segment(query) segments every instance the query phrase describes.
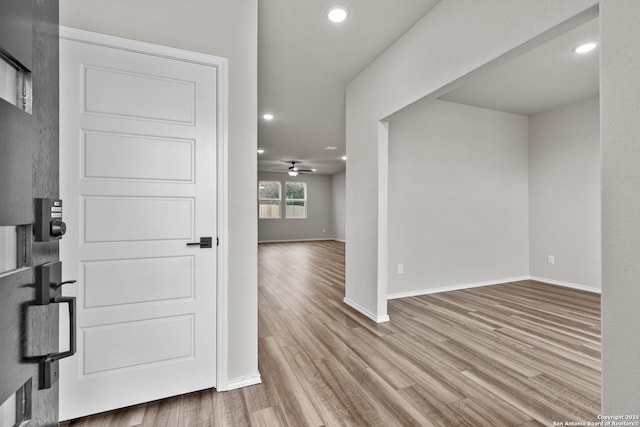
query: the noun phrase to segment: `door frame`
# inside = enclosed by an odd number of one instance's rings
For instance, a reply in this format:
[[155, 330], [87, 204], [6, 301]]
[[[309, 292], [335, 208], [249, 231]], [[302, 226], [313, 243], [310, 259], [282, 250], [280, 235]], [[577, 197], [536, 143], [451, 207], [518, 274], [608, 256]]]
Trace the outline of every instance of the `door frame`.
[[217, 177], [217, 187], [216, 191], [217, 203], [217, 235], [219, 242], [216, 253], [217, 272], [216, 283], [216, 391], [228, 391], [228, 241], [228, 62], [227, 58], [169, 47], [113, 36], [68, 27], [60, 26], [60, 39], [75, 41], [139, 53], [207, 66], [211, 67], [217, 71], [216, 129]]

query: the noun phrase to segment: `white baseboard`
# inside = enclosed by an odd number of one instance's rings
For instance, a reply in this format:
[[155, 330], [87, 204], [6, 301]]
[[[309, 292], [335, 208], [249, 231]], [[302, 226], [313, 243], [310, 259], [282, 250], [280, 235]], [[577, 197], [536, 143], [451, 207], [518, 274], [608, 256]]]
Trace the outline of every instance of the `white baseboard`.
[[335, 240], [335, 239], [326, 237], [328, 238], [316, 238], [298, 239], [276, 240], [259, 240], [258, 243], [274, 243], [305, 242], [320, 241]]
[[530, 276], [530, 280], [533, 280], [545, 283], [574, 289], [581, 290], [589, 292], [601, 294], [601, 289], [599, 288], [592, 287], [578, 284], [551, 279], [535, 276]]
[[377, 323], [382, 323], [390, 321], [389, 315], [379, 316], [366, 309], [358, 304], [349, 299], [345, 297], [343, 301], [344, 303], [359, 312], [367, 317]]
[[388, 294], [387, 300], [418, 296], [452, 291], [461, 290], [479, 287], [501, 284], [525, 280], [529, 280], [531, 276], [522, 276], [516, 277], [479, 282], [441, 287], [437, 288], [425, 289], [398, 293]]
[[261, 377], [259, 373], [254, 375], [245, 376], [227, 381], [227, 388], [223, 391], [228, 391], [249, 386], [256, 385], [261, 383]]
[[596, 293], [601, 293], [601, 289], [582, 285], [535, 276], [522, 276], [517, 277], [480, 282], [443, 287], [428, 289], [423, 289], [405, 292], [389, 294], [387, 298], [388, 300], [411, 297], [432, 294], [473, 288], [487, 286], [502, 284], [526, 280], [533, 280], [553, 285], [560, 286]]
[[346, 240], [342, 239], [332, 238], [333, 239], [329, 239], [331, 240], [339, 242], [346, 243]]

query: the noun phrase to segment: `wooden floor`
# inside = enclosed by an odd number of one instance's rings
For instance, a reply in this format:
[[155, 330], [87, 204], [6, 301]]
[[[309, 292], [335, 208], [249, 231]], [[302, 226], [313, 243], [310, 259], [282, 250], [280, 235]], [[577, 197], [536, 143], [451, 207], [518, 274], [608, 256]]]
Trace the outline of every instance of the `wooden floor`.
[[344, 305], [344, 244], [336, 242], [260, 244], [259, 323], [259, 363], [263, 384], [225, 393], [208, 390], [64, 423], [63, 427], [126, 426], [329, 426], [348, 425], [371, 426], [551, 426], [554, 421], [595, 421], [600, 408], [600, 297], [595, 294], [528, 281], [389, 301], [390, 323], [376, 324]]

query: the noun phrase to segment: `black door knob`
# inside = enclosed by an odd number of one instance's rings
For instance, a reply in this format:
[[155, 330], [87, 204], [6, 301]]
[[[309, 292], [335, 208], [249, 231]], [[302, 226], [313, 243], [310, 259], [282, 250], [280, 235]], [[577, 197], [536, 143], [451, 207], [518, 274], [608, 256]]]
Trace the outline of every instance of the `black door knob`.
[[59, 237], [63, 236], [66, 232], [66, 225], [63, 221], [59, 220], [55, 220], [51, 222], [50, 229], [50, 233], [52, 237]]

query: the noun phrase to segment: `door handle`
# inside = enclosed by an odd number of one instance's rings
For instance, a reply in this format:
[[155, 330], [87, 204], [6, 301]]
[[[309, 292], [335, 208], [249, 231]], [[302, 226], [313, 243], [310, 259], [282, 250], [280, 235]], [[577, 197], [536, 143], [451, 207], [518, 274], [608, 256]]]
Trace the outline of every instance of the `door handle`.
[[76, 352], [76, 297], [61, 297], [55, 300], [55, 302], [60, 304], [64, 303], [68, 304], [69, 316], [69, 350], [64, 352], [60, 352], [47, 355], [45, 361], [56, 361], [74, 355]]
[[61, 281], [61, 261], [56, 261], [41, 265], [36, 267], [35, 272], [35, 281], [36, 297], [35, 304], [40, 305], [46, 305], [57, 301], [55, 301], [58, 291], [63, 285], [75, 283], [75, 280]]
[[201, 237], [199, 242], [189, 242], [185, 245], [190, 246], [198, 246], [201, 248], [212, 248], [212, 237]]
[[63, 285], [67, 284], [71, 284], [76, 283], [76, 280], [68, 280], [55, 285], [52, 285], [52, 288], [56, 290], [63, 286]]
[[64, 304], [68, 304], [69, 322], [69, 350], [67, 351], [52, 353], [36, 357], [39, 364], [39, 389], [45, 389], [50, 388], [57, 381], [59, 376], [58, 363], [59, 360], [76, 354], [77, 343], [76, 330], [77, 322], [76, 297], [63, 297], [59, 295], [59, 290], [63, 285], [75, 283], [75, 280], [62, 281], [62, 264], [59, 260], [35, 267], [35, 298], [34, 305]]
[[77, 322], [76, 317], [76, 297], [60, 297], [53, 300], [54, 303], [64, 303], [68, 304], [69, 316], [69, 350], [67, 351], [49, 354], [40, 363], [40, 380], [39, 389], [47, 389], [57, 382], [59, 376], [58, 361], [61, 359], [72, 356], [76, 353], [76, 326]]

